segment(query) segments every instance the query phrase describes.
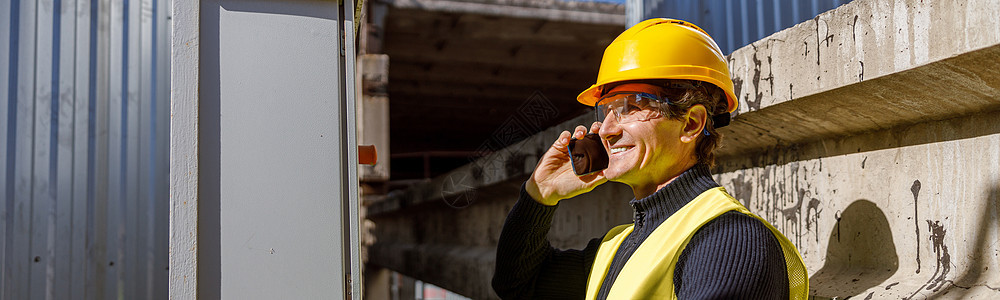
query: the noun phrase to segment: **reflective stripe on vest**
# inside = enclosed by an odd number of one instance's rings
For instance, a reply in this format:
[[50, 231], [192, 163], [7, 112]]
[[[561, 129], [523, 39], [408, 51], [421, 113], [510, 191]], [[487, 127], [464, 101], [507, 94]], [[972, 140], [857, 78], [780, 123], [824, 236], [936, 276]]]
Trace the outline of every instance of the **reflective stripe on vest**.
[[[710, 221], [726, 212], [734, 210], [753, 217], [763, 222], [771, 231], [781, 245], [786, 263], [790, 294], [789, 299], [808, 299], [808, 280], [806, 270], [799, 252], [791, 242], [768, 222], [748, 210], [722, 188], [718, 187], [705, 191], [670, 217], [655, 229], [646, 240], [642, 242], [625, 264], [608, 292], [608, 299], [676, 299], [673, 283], [674, 268], [681, 252], [686, 246], [695, 232]], [[615, 254], [620, 245], [632, 231], [633, 224], [616, 226], [605, 236], [598, 250], [587, 282], [587, 299], [595, 299]]]

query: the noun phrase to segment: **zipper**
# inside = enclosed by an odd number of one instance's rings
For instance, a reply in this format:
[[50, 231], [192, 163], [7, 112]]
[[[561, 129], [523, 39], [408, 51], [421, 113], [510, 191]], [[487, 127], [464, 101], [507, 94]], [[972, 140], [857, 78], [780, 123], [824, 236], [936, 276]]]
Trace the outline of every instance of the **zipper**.
[[[631, 204], [634, 212], [633, 220], [634, 224], [632, 232], [635, 233], [641, 230], [644, 223], [645, 212], [641, 209], [634, 203]], [[629, 244], [630, 249], [636, 245], [636, 235], [631, 234], [628, 236]]]

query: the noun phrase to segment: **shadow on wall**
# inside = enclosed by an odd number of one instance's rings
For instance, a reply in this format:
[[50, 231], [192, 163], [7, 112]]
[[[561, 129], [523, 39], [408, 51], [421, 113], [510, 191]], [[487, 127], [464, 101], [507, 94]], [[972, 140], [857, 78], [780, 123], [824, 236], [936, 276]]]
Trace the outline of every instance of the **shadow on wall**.
[[837, 218], [836, 225], [831, 233], [824, 266], [810, 277], [810, 294], [815, 296], [843, 298], [857, 295], [885, 281], [897, 271], [899, 262], [890, 226], [882, 210], [868, 200], [857, 200], [849, 205]]

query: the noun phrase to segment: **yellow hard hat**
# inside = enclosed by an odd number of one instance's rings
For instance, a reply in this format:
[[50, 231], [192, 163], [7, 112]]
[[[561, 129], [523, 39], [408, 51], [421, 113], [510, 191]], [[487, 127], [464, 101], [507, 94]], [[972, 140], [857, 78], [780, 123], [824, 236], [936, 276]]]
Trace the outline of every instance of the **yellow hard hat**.
[[725, 56], [711, 37], [703, 30], [691, 23], [675, 19], [657, 18], [644, 21], [628, 29], [621, 34], [606, 48], [600, 67], [597, 82], [578, 96], [578, 102], [592, 107], [604, 92], [605, 85], [625, 81], [649, 79], [677, 79], [696, 80], [710, 83], [720, 88], [725, 92], [728, 102], [727, 112], [734, 112], [738, 104]]

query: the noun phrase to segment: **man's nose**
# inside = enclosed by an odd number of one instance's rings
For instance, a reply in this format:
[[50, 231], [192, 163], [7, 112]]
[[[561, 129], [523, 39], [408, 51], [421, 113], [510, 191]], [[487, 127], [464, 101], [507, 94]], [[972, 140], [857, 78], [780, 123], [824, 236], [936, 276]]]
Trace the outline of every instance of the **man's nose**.
[[613, 113], [609, 113], [604, 119], [601, 125], [600, 129], [598, 133], [603, 140], [611, 142], [614, 138], [621, 134], [621, 129], [619, 121]]

